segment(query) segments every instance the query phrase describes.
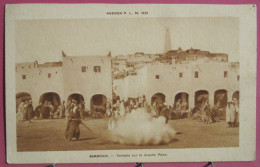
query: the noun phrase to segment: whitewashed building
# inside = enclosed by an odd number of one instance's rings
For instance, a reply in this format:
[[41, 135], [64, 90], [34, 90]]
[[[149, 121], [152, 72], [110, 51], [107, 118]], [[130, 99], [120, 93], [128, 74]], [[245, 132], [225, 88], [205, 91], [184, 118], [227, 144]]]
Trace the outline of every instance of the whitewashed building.
[[115, 90], [116, 94], [125, 99], [129, 97], [134, 98], [145, 95], [148, 104], [152, 104], [158, 97], [169, 105], [175, 104], [177, 98], [180, 98], [183, 94], [187, 97], [189, 106], [194, 107], [198, 96], [204, 94], [208, 96], [210, 104], [215, 104], [216, 96], [219, 92], [225, 93], [228, 101], [231, 101], [233, 97], [239, 98], [239, 62], [218, 61], [218, 57], [217, 59], [200, 59], [197, 61], [184, 61], [176, 63], [174, 58], [172, 64], [159, 63], [147, 65], [138, 71], [136, 76], [129, 76], [119, 81], [113, 81], [117, 90]]
[[20, 63], [16, 64], [16, 97], [26, 96], [30, 96], [32, 100], [34, 105], [38, 105], [38, 103], [42, 103], [47, 100], [52, 102], [55, 108], [63, 101], [66, 101], [71, 99], [80, 100], [84, 100], [88, 109], [94, 104], [99, 105], [105, 104], [108, 99], [112, 99], [112, 83], [111, 56], [66, 56], [63, 52], [62, 62], [55, 62], [40, 64], [36, 62], [32, 63]]

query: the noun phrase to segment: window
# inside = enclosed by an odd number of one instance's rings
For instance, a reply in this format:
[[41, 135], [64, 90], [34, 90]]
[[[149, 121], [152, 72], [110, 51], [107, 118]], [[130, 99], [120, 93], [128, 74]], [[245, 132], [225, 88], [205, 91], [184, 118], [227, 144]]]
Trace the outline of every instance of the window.
[[182, 78], [183, 77], [183, 73], [179, 73], [179, 78]]
[[241, 80], [240, 79], [240, 75], [237, 75], [237, 81]]
[[228, 72], [226, 71], [224, 71], [224, 78], [227, 78], [228, 74]]
[[101, 67], [99, 66], [94, 66], [94, 72], [101, 72]]
[[51, 73], [48, 73], [48, 78], [51, 78]]
[[22, 79], [26, 79], [26, 75], [22, 75]]
[[193, 77], [198, 78], [199, 76], [199, 72], [197, 71], [195, 71], [195, 76]]
[[87, 70], [86, 66], [82, 66], [81, 70], [83, 71], [81, 72], [86, 72], [86, 68]]
[[158, 79], [161, 77], [158, 75], [157, 74], [155, 78]]

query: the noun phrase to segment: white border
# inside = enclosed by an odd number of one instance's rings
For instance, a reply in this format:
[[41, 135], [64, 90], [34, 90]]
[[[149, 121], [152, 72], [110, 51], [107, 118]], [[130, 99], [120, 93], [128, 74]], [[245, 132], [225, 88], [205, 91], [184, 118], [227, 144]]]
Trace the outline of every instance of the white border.
[[[6, 124], [7, 158], [8, 163], [92, 163], [115, 162], [187, 162], [210, 161], [247, 161], [254, 160], [255, 156], [256, 122], [256, 28], [256, 8], [252, 5], [182, 5], [140, 4], [126, 4], [122, 5], [116, 4], [59, 4], [19, 4], [15, 5], [6, 5], [5, 30], [6, 30], [5, 37], [6, 83]], [[180, 149], [153, 149], [131, 150], [114, 150], [110, 151], [106, 150], [100, 151], [67, 151], [33, 152], [16, 152], [16, 129], [15, 98], [15, 21], [23, 19], [63, 19], [108, 18], [131, 18], [133, 17], [226, 17], [239, 17], [240, 39], [239, 43], [240, 45], [240, 94], [241, 102], [240, 110], [239, 147], [235, 148], [202, 148]], [[118, 153], [122, 154], [155, 153], [165, 153], [169, 156], [163, 157], [155, 157], [119, 158], [115, 156], [107, 158], [89, 158], [89, 154], [102, 154], [115, 155]], [[148, 11], [149, 15], [145, 16], [127, 15], [106, 15], [106, 11]]]

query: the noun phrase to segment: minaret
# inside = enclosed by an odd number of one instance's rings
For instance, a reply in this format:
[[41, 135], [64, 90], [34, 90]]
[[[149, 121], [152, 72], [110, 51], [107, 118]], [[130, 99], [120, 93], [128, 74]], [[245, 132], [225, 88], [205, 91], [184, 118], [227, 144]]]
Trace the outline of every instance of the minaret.
[[165, 54], [169, 51], [171, 50], [171, 41], [169, 28], [166, 28], [165, 35], [165, 45], [164, 54]]

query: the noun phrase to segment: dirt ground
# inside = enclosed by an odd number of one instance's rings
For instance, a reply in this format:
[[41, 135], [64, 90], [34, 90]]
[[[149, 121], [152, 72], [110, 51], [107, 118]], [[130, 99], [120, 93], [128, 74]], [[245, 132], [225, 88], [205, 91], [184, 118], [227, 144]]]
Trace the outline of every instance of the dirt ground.
[[227, 124], [224, 121], [211, 124], [207, 124], [190, 119], [189, 118], [177, 120], [170, 120], [169, 125], [173, 127], [178, 132], [174, 140], [170, 143], [163, 145], [149, 145], [141, 146], [117, 144], [115, 143], [109, 142], [104, 134], [107, 132], [107, 125], [108, 119], [102, 118], [104, 119], [90, 119], [82, 121], [94, 131], [92, 133], [82, 126], [80, 126], [81, 132], [80, 141], [75, 141], [65, 142], [64, 133], [66, 126], [67, 119], [39, 120], [33, 120], [32, 123], [24, 122], [17, 122], [17, 151], [55, 151], [78, 150], [98, 150], [121, 149], [146, 149], [189, 148], [201, 148], [224, 147], [239, 147], [239, 128], [227, 128]]

